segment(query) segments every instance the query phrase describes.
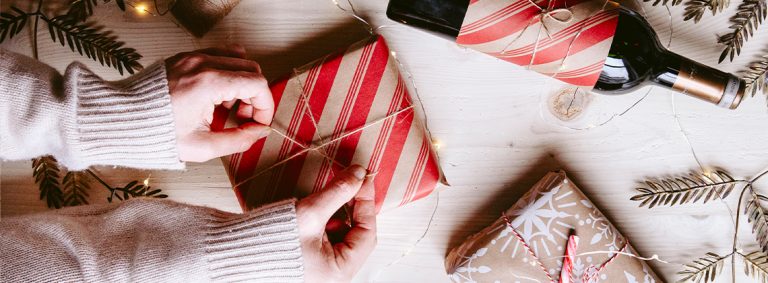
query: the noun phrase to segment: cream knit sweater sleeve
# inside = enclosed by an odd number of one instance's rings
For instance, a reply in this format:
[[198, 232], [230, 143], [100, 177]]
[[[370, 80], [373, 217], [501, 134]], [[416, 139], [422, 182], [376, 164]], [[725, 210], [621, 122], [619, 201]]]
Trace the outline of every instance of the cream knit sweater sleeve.
[[[295, 200], [283, 201], [242, 214], [227, 213], [208, 208], [185, 205], [165, 200], [134, 199], [120, 204], [69, 208], [38, 214], [3, 218], [0, 222], [0, 282], [190, 282], [213, 281], [303, 282], [303, 266], [295, 210]], [[77, 62], [70, 65], [63, 76], [51, 68], [32, 59], [0, 49], [0, 159], [26, 159], [50, 153], [71, 170], [83, 169], [91, 165], [113, 165], [149, 169], [182, 169], [184, 164], [178, 160], [173, 119], [164, 66], [161, 62], [124, 81], [106, 82]]]
[[84, 169], [92, 165], [112, 165], [146, 169], [184, 169], [178, 157], [174, 124], [164, 65], [162, 61], [150, 66], [138, 74], [122, 81], [106, 82], [78, 62], [69, 65], [63, 77], [54, 69], [31, 58], [0, 49], [0, 158], [8, 160], [28, 159], [44, 155], [52, 155], [68, 168], [74, 170]]

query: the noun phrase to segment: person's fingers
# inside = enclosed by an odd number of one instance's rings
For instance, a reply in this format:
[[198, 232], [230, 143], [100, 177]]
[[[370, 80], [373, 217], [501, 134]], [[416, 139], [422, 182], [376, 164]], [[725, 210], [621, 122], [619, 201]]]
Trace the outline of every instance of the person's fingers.
[[253, 115], [254, 109], [253, 107], [246, 103], [241, 102], [238, 107], [237, 110], [236, 117], [239, 119], [249, 120], [252, 119]]
[[207, 88], [215, 86], [212, 92], [206, 92], [213, 94], [211, 98], [212, 102], [217, 105], [223, 102], [237, 99], [246, 100], [257, 110], [265, 112], [264, 116], [268, 116], [268, 121], [256, 121], [265, 124], [269, 124], [274, 113], [274, 101], [266, 79], [260, 74], [252, 72], [238, 71], [231, 71], [212, 69], [206, 69], [195, 75], [195, 82]]
[[223, 101], [221, 105], [228, 109], [232, 109], [232, 108], [237, 102], [237, 100], [232, 100], [228, 101]]
[[222, 47], [214, 47], [202, 49], [195, 51], [196, 52], [206, 54], [213, 56], [223, 56], [230, 57], [245, 58], [246, 54], [246, 51], [243, 45], [237, 44], [233, 44]]
[[346, 235], [343, 242], [335, 244], [334, 247], [343, 260], [348, 263], [344, 265], [349, 265], [362, 264], [376, 246], [376, 215], [375, 194], [372, 179], [367, 179], [358, 193], [354, 198], [354, 205], [352, 219], [352, 227]]
[[206, 160], [218, 157], [246, 151], [257, 141], [262, 138], [268, 136], [271, 131], [269, 127], [257, 123], [252, 122], [242, 124], [235, 128], [229, 128], [214, 132], [208, 132], [200, 133], [200, 137], [201, 148], [198, 149]]
[[312, 222], [318, 224], [317, 228], [324, 229], [325, 225], [335, 212], [354, 197], [358, 192], [362, 184], [367, 172], [364, 168], [358, 165], [353, 165], [338, 173], [321, 192], [312, 194], [301, 200], [301, 204], [312, 210], [309, 214], [314, 218]]

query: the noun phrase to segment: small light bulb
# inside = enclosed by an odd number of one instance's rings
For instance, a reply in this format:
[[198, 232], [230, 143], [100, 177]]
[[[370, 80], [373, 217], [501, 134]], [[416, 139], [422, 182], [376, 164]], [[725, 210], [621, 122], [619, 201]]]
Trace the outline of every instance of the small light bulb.
[[565, 64], [563, 64], [559, 67], [559, 71], [560, 69], [561, 71], [566, 69], [566, 68]]
[[147, 177], [143, 182], [144, 186], [149, 186], [149, 179], [151, 178]]
[[148, 13], [147, 6], [144, 4], [139, 4], [135, 6], [135, 8], [139, 14], [141, 14]]
[[433, 140], [433, 144], [434, 148], [439, 150], [442, 146], [442, 143], [439, 141], [435, 140], [434, 142]]
[[396, 57], [396, 52], [395, 51], [391, 51], [391, 55], [394, 57]]

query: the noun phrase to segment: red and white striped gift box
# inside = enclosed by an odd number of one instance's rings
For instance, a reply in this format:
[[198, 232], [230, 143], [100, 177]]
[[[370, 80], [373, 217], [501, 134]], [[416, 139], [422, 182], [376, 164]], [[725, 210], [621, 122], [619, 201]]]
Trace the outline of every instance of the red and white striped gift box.
[[[372, 172], [376, 195], [377, 210], [397, 207], [429, 195], [443, 179], [429, 138], [414, 113], [406, 86], [383, 38], [377, 36], [354, 44], [339, 54], [331, 54], [296, 70], [290, 77], [273, 83], [271, 87], [276, 107], [275, 117], [271, 126], [285, 136], [274, 133], [256, 143], [248, 151], [221, 158], [244, 211], [266, 203], [295, 196], [302, 197], [322, 189], [333, 178], [335, 173], [352, 164], [360, 164]], [[225, 108], [219, 107], [215, 113], [212, 129], [230, 127], [236, 123]], [[318, 150], [306, 150], [327, 143]]]
[[618, 12], [616, 4], [607, 0], [545, 0], [541, 1], [527, 0], [471, 0], [457, 39], [458, 44], [524, 67], [573, 85], [591, 88], [596, 83], [611, 45], [618, 20]]

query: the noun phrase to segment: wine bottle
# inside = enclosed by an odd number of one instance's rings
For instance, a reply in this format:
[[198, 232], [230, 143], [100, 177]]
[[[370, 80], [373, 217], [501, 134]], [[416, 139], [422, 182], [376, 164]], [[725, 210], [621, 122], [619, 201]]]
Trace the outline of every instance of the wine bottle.
[[[659, 85], [709, 102], [725, 108], [735, 109], [741, 101], [746, 87], [744, 81], [733, 75], [696, 62], [666, 50], [659, 41], [655, 32], [644, 18], [636, 13], [623, 7], [618, 7], [619, 11], [618, 23], [611, 47], [598, 80], [593, 90], [601, 94], [622, 94], [630, 92], [648, 84]], [[387, 14], [390, 19], [432, 31], [455, 40], [458, 34], [470, 0], [390, 0]]]

